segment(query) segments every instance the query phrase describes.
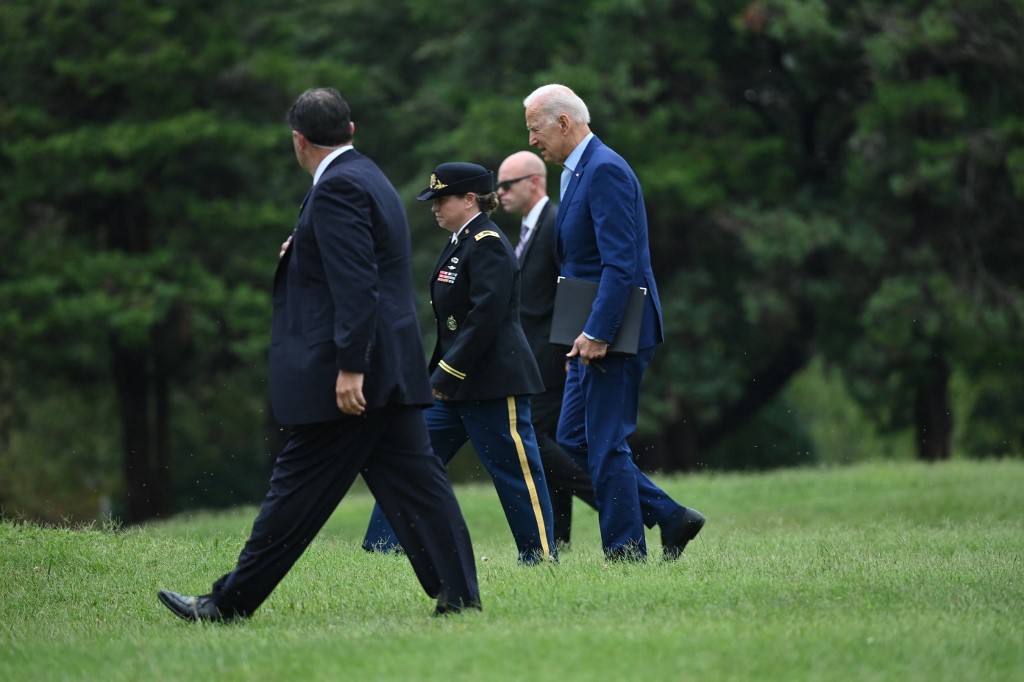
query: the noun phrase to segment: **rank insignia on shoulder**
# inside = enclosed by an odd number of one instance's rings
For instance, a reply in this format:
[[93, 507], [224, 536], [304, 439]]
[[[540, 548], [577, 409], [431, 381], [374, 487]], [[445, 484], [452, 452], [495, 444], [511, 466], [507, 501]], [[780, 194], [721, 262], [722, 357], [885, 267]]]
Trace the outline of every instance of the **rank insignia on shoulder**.
[[501, 236], [495, 231], [491, 230], [485, 230], [475, 235], [475, 240], [479, 241], [480, 240], [486, 237], [491, 237], [489, 236], [497, 237]]
[[450, 315], [447, 319], [446, 323], [447, 327], [450, 331], [455, 331], [458, 326], [456, 319]]

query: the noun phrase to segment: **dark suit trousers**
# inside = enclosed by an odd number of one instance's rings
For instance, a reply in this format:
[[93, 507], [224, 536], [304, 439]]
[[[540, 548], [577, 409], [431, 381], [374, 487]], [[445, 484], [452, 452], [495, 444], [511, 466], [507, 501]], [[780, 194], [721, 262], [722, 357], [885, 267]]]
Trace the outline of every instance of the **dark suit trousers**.
[[593, 508], [597, 508], [592, 484], [588, 472], [566, 453], [556, 440], [557, 427], [561, 411], [564, 386], [552, 386], [543, 393], [532, 396], [531, 401], [532, 418], [551, 499], [554, 518], [555, 540], [561, 544], [569, 544], [571, 538], [572, 516], [572, 497], [576, 496]]
[[421, 407], [392, 406], [368, 412], [363, 416], [293, 427], [274, 465], [270, 486], [235, 569], [214, 583], [213, 594], [219, 610], [245, 616], [254, 612], [277, 586], [329, 518], [358, 475], [362, 474], [371, 492], [393, 522], [394, 529], [425, 592], [441, 602], [458, 606], [479, 605], [480, 601], [473, 552], [468, 531], [442, 462], [431, 450]]

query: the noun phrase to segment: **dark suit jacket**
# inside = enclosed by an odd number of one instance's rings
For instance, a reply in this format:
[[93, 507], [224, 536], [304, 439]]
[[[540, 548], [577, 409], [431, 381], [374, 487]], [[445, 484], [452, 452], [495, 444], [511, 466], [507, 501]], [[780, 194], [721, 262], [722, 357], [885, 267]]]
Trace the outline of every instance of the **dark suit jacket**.
[[520, 307], [520, 318], [523, 330], [537, 361], [545, 386], [549, 388], [565, 385], [565, 348], [550, 344], [549, 340], [556, 285], [561, 263], [556, 250], [554, 226], [558, 207], [549, 200], [542, 209], [531, 234], [519, 256], [522, 288]]
[[272, 336], [270, 354], [270, 390], [274, 416], [282, 424], [303, 424], [345, 418], [336, 405], [335, 386], [338, 370], [365, 373], [363, 391], [368, 410], [390, 404], [431, 404], [431, 398], [412, 286], [410, 233], [403, 205], [392, 184], [374, 162], [352, 148], [333, 160], [304, 200], [290, 246], [278, 264], [274, 283]]
[[480, 400], [539, 393], [544, 388], [535, 359], [520, 324], [520, 273], [514, 251], [504, 234], [486, 215], [481, 213], [459, 232], [457, 242], [446, 247], [433, 271], [431, 282], [431, 300], [437, 323], [437, 340], [429, 366], [432, 386], [454, 400]]
[[641, 187], [637, 178], [624, 159], [594, 136], [589, 142], [570, 180], [558, 211], [556, 223], [556, 241], [564, 277], [600, 282], [590, 317], [583, 331], [595, 338], [612, 343], [621, 323], [632, 287], [646, 287], [645, 308], [641, 329], [639, 348], [651, 348], [663, 340], [661, 305], [650, 260], [647, 219]]

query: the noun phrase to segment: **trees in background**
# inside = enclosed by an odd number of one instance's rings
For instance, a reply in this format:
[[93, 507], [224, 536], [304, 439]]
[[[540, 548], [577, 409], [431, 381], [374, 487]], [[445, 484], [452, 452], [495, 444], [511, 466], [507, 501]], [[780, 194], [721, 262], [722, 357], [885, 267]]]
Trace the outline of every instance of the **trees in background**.
[[[81, 428], [107, 432], [114, 423], [121, 440], [124, 514], [135, 521], [171, 513], [177, 390], [190, 395], [246, 364], [255, 368], [263, 359], [261, 336], [267, 325], [264, 274], [272, 265], [292, 211], [268, 198], [280, 193], [285, 174], [273, 172], [289, 149], [278, 125], [266, 112], [283, 108], [289, 97], [257, 70], [234, 26], [242, 6], [224, 3], [217, 13], [206, 12], [207, 3], [179, 1], [159, 8], [129, 2], [55, 2], [3, 4], [3, 124], [1, 165], [4, 181], [2, 316], [5, 390], [13, 403], [8, 415], [16, 424], [41, 396], [108, 388], [111, 411], [98, 411]], [[68, 433], [51, 450], [77, 450], [83, 435]], [[250, 400], [262, 406], [262, 384], [249, 381]]]
[[[746, 27], [766, 52], [776, 56], [773, 74], [783, 74], [760, 108], [770, 120], [797, 120], [812, 173], [803, 186], [820, 190], [803, 213], [819, 234], [825, 225], [831, 244], [822, 260], [827, 277], [819, 283], [834, 291], [818, 304], [816, 348], [844, 371], [850, 391], [882, 429], [914, 428], [919, 458], [930, 460], [949, 458], [954, 419], [949, 383], [959, 372], [977, 392], [970, 419], [964, 419], [964, 440], [975, 454], [1010, 454], [1024, 445], [1013, 428], [1012, 406], [1021, 401], [1021, 390], [998, 378], [1021, 368], [1020, 343], [1024, 319], [1022, 270], [1013, 264], [1022, 252], [1022, 126], [1024, 6], [1017, 2], [984, 1], [969, 4], [949, 2], [753, 3]], [[800, 204], [790, 201], [773, 207], [768, 215], [791, 214]], [[994, 439], [989, 427], [997, 419], [1010, 428]], [[815, 171], [813, 158], [828, 166]]]
[[[185, 506], [228, 503], [259, 496], [267, 444], [264, 382], [268, 292], [278, 246], [289, 230], [306, 181], [292, 159], [282, 113], [303, 88], [331, 84], [351, 100], [357, 125], [356, 144], [380, 163], [408, 201], [424, 321], [428, 318], [426, 275], [444, 237], [414, 196], [436, 164], [469, 159], [495, 168], [508, 153], [527, 147], [521, 99], [542, 82], [565, 82], [589, 102], [595, 132], [633, 164], [645, 188], [654, 258], [665, 310], [666, 337], [647, 379], [641, 426], [643, 465], [668, 470], [800, 463], [813, 457], [813, 447], [783, 390], [815, 355], [844, 375], [846, 388], [880, 430], [914, 429], [920, 458], [948, 458], [953, 427], [973, 455], [1021, 453], [1024, 443], [1015, 408], [1022, 405], [1022, 253], [1024, 8], [1017, 1], [823, 2], [814, 0], [594, 1], [570, 7], [533, 0], [493, 3], [470, 14], [455, 0], [309, 4], [176, 1], [152, 9], [118, 0], [0, 4], [0, 205], [0, 458], [0, 505], [59, 516], [74, 505], [32, 506], [29, 489], [61, 475], [33, 458], [64, 462], [67, 477], [89, 477], [81, 486], [125, 499], [123, 516], [138, 521]], [[115, 459], [123, 460], [120, 477], [108, 473]]]

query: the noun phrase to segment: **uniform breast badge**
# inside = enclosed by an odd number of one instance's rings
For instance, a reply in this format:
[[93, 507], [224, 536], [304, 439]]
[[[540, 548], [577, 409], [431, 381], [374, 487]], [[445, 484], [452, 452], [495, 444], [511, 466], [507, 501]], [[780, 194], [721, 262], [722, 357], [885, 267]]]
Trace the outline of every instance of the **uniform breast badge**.
[[447, 319], [446, 323], [447, 327], [450, 331], [455, 331], [458, 326], [457, 322], [454, 316], [450, 315]]

